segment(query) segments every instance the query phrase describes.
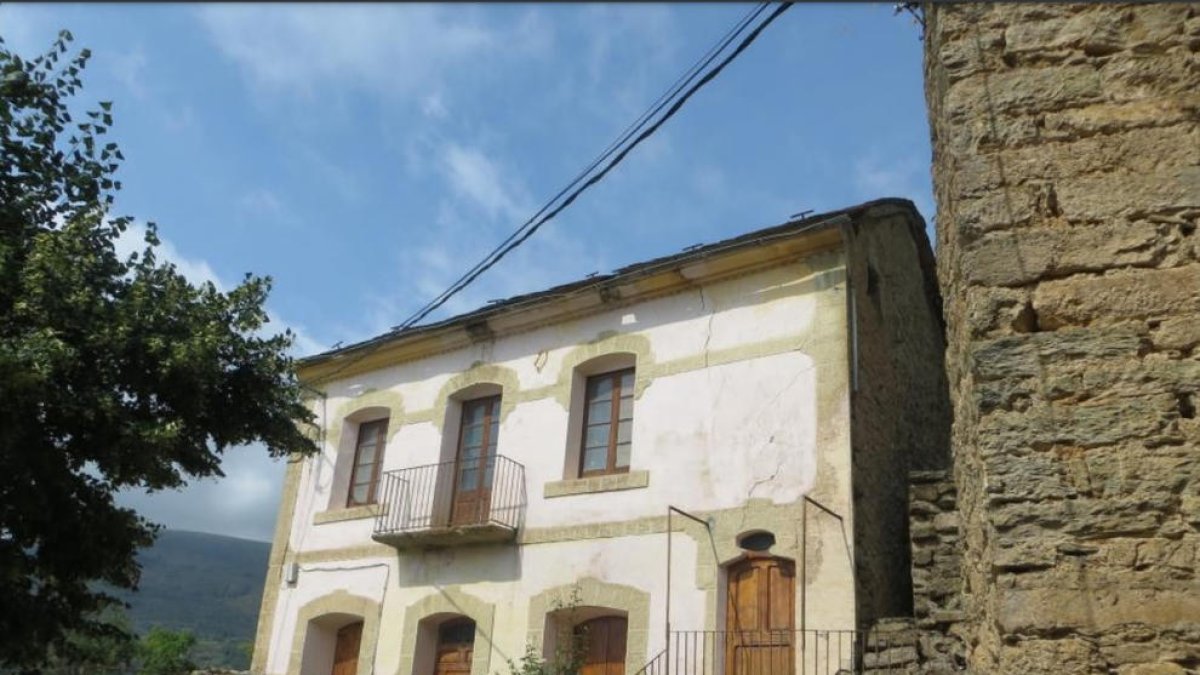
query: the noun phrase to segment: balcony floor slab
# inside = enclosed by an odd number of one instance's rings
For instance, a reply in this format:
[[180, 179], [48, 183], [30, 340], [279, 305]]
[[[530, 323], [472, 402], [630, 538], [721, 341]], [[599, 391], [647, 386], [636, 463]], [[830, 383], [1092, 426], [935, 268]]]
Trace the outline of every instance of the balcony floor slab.
[[491, 544], [512, 542], [516, 540], [517, 528], [493, 523], [453, 526], [410, 531], [385, 533], [373, 533], [372, 540], [403, 550], [454, 547], [481, 544]]

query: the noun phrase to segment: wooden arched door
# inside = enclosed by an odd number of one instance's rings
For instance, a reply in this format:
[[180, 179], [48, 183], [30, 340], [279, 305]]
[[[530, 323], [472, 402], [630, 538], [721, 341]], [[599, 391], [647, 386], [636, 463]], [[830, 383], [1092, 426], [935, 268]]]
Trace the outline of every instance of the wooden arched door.
[[438, 627], [438, 640], [435, 659], [434, 675], [469, 675], [471, 671], [475, 633], [475, 622], [467, 618], [448, 620]]
[[583, 622], [575, 627], [575, 633], [583, 642], [583, 661], [579, 675], [624, 675], [625, 669], [627, 638], [627, 618], [613, 616], [596, 618]]
[[331, 675], [356, 675], [358, 668], [358, 659], [360, 650], [363, 622], [359, 621], [347, 625], [337, 630], [333, 663]]
[[794, 671], [794, 616], [795, 576], [794, 565], [791, 561], [775, 557], [758, 556], [745, 559], [728, 568], [726, 620], [726, 675], [791, 675]]

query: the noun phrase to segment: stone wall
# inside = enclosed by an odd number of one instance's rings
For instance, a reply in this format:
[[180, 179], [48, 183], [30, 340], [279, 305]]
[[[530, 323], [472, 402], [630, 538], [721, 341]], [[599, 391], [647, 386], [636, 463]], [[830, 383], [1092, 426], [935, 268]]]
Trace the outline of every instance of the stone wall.
[[1200, 585], [1196, 573], [1200, 526], [1200, 262], [1196, 251], [1200, 243], [1200, 4], [1150, 5], [1066, 4], [932, 5], [926, 8], [926, 84], [933, 144], [940, 277], [948, 332], [947, 366], [954, 412], [953, 447], [959, 500], [969, 667], [977, 673], [1179, 673], [1200, 668]]
[[917, 647], [923, 674], [959, 672], [965, 667], [965, 656], [961, 637], [963, 614], [962, 578], [959, 531], [960, 524], [956, 501], [956, 489], [948, 471], [915, 472], [910, 475], [909, 506], [914, 622], [917, 634]]
[[944, 333], [932, 251], [925, 232], [925, 224], [911, 202], [881, 199], [855, 215], [847, 230], [849, 289], [853, 294], [854, 366], [856, 383], [851, 394], [851, 419], [853, 514], [857, 616], [862, 625], [883, 617], [910, 615], [912, 606], [906, 512], [908, 471], [949, 467], [949, 402], [944, 370], [928, 366], [944, 359]]

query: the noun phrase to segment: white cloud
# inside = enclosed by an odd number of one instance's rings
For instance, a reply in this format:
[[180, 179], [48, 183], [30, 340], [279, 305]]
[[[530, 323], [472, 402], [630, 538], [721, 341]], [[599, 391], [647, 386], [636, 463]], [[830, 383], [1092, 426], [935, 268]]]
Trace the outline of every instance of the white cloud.
[[[397, 268], [405, 272], [398, 281], [399, 293], [369, 297], [373, 335], [388, 330], [441, 292], [511, 233], [519, 223], [506, 220], [488, 222], [472, 216], [457, 203], [447, 201], [441, 204], [436, 229], [429, 238], [400, 252]], [[492, 301], [539, 290], [584, 276], [588, 273], [609, 269], [600, 253], [587, 247], [580, 238], [562, 236], [559, 229], [569, 225], [556, 219], [546, 224], [524, 244], [515, 249], [464, 290], [451, 298], [424, 322], [473, 310]], [[532, 213], [521, 211], [521, 222]], [[504, 203], [511, 199], [496, 197], [497, 201]]]
[[[520, 196], [521, 191], [514, 180], [505, 175], [505, 171], [480, 150], [449, 142], [443, 149], [441, 157], [441, 171], [454, 193], [481, 208], [492, 219], [503, 217], [512, 221], [531, 215], [529, 207], [525, 205], [526, 199]], [[513, 222], [514, 227], [519, 223]]]
[[508, 49], [509, 43], [496, 27], [485, 26], [474, 18], [475, 12], [458, 7], [450, 9], [432, 5], [229, 5], [208, 5], [199, 9], [200, 19], [223, 54], [238, 64], [255, 85], [310, 96], [331, 86], [355, 88], [404, 95], [438, 80], [447, 68], [467, 62], [485, 50]]
[[108, 56], [109, 67], [115, 79], [126, 87], [129, 92], [139, 99], [145, 99], [147, 92], [143, 79], [143, 74], [147, 64], [147, 57], [140, 46], [131, 51], [123, 53], [114, 53]]
[[162, 110], [163, 119], [163, 123], [166, 129], [174, 133], [179, 133], [197, 128], [198, 125], [194, 109], [189, 105], [185, 104], [176, 111], [171, 110], [164, 106]]
[[2, 28], [2, 36], [8, 48], [27, 58], [32, 58], [50, 49], [52, 37], [44, 35], [44, 28], [38, 19], [39, 13], [44, 12], [44, 8], [33, 5], [27, 5], [4, 3], [0, 5], [0, 28]]
[[421, 102], [421, 108], [424, 115], [431, 119], [440, 120], [444, 119], [448, 116], [449, 112], [441, 92], [435, 92], [424, 97]]
[[[182, 255], [170, 241], [163, 238], [159, 233], [160, 244], [155, 249], [155, 254], [160, 261], [166, 261], [175, 265], [180, 274], [193, 283], [211, 282], [219, 290], [223, 291], [227, 289], [210, 265], [204, 260], [192, 259]], [[117, 239], [115, 247], [118, 255], [125, 257], [132, 253], [140, 253], [146, 248], [145, 239], [147, 229], [145, 225], [135, 222]]]
[[884, 197], [899, 197], [911, 199], [929, 223], [934, 213], [932, 195], [932, 186], [928, 166], [914, 157], [903, 157], [884, 160], [877, 154], [871, 154], [854, 162], [853, 176], [854, 184], [860, 199], [876, 199]]
[[305, 144], [300, 146], [298, 152], [300, 157], [312, 171], [315, 171], [326, 185], [332, 187], [334, 192], [344, 201], [348, 203], [357, 203], [363, 201], [366, 192], [360, 180], [354, 173], [328, 158], [316, 150], [311, 145]]
[[[173, 263], [180, 274], [193, 283], [211, 282], [220, 291], [224, 292], [233, 287], [222, 281], [206, 260], [189, 257], [181, 253], [171, 241], [163, 237], [160, 230], [159, 235], [160, 244], [155, 248], [155, 253], [159, 260]], [[324, 350], [324, 345], [313, 337], [298, 324], [290, 323], [268, 309], [269, 324], [264, 332], [275, 333], [289, 327], [295, 335], [293, 352], [299, 355], [313, 354]], [[115, 244], [116, 252], [123, 257], [135, 252], [144, 251], [146, 226], [136, 222], [131, 224]]]
[[285, 464], [282, 460], [272, 459], [261, 444], [226, 449], [221, 465], [226, 477], [197, 480], [182, 489], [149, 493], [130, 489], [119, 494], [117, 500], [120, 505], [133, 508], [152, 521], [165, 525], [169, 529], [201, 531], [259, 540], [269, 540], [272, 534], [279, 504]]
[[258, 188], [246, 193], [240, 198], [239, 203], [243, 208], [250, 211], [274, 215], [279, 215], [283, 213], [284, 209], [282, 202], [279, 199], [272, 191], [264, 188]]
[[661, 5], [629, 5], [625, 6], [589, 5], [579, 16], [586, 26], [587, 43], [580, 46], [584, 54], [588, 86], [586, 95], [595, 102], [599, 110], [609, 110], [619, 118], [631, 119], [640, 114], [671, 82], [659, 80], [663, 73], [673, 72], [679, 45], [672, 8]]
[[238, 200], [238, 208], [245, 216], [256, 219], [264, 219], [274, 223], [288, 225], [295, 225], [299, 223], [300, 219], [275, 192], [269, 189], [260, 187], [251, 190], [243, 194]]

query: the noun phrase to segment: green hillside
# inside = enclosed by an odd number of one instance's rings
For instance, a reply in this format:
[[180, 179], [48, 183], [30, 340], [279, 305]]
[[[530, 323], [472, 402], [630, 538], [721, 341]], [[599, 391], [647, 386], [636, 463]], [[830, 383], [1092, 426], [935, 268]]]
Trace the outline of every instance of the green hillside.
[[253, 642], [269, 551], [270, 543], [188, 531], [162, 531], [152, 548], [142, 551], [139, 556], [143, 571], [138, 592], [123, 594], [123, 598], [131, 605], [128, 614], [136, 630], [142, 634], [154, 625], [173, 630], [190, 629], [197, 637], [196, 661], [198, 665], [224, 666], [243, 669], [249, 667], [249, 646]]

